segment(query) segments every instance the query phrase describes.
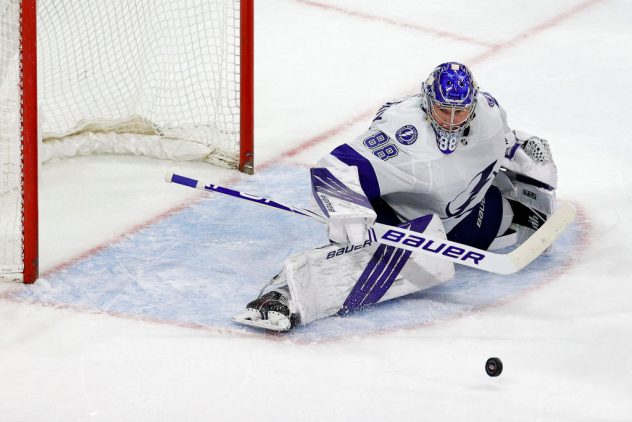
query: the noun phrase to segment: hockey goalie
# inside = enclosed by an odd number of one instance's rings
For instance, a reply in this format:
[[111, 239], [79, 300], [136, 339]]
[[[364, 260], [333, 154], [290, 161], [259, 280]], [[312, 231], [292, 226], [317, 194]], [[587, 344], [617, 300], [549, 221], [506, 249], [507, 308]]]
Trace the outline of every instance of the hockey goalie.
[[448, 62], [437, 66], [421, 86], [421, 93], [388, 103], [379, 110], [367, 131], [351, 141], [337, 147], [310, 170], [313, 195], [325, 218], [331, 244], [292, 256], [286, 260], [280, 273], [264, 286], [258, 298], [248, 303], [244, 312], [233, 319], [239, 323], [279, 331], [284, 331], [331, 315], [341, 315], [366, 306], [430, 288], [454, 277], [454, 264], [450, 261], [372, 242], [367, 237], [367, 230], [376, 222], [396, 226], [486, 250], [502, 249], [523, 242], [551, 216], [556, 205], [557, 172], [547, 140], [509, 128], [505, 111], [493, 96], [480, 90], [469, 68], [460, 63]]

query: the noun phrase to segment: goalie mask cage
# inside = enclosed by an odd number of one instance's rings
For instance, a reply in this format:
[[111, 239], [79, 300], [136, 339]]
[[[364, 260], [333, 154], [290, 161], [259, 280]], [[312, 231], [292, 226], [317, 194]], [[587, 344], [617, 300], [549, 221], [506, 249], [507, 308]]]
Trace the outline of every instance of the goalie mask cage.
[[[48, 158], [90, 152], [129, 153], [174, 159], [200, 159], [252, 173], [253, 167], [253, 0], [37, 0], [0, 0], [0, 278], [34, 282], [38, 276], [38, 170], [40, 163]], [[97, 138], [96, 147], [87, 145], [88, 140]]]

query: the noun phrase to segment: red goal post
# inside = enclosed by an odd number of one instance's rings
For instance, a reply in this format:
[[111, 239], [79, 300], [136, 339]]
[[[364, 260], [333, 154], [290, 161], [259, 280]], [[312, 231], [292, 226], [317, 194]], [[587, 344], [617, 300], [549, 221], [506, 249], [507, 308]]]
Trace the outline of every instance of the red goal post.
[[[71, 142], [83, 151], [87, 149], [85, 133], [113, 140], [112, 151], [128, 150], [132, 153], [179, 160], [198, 159], [252, 173], [254, 168], [254, 44], [254, 0], [149, 0], [94, 2], [63, 0], [27, 0], [0, 0], [0, 193], [0, 278], [32, 283], [38, 278], [38, 170], [41, 162], [56, 156], [67, 156]], [[142, 141], [127, 143], [126, 133]], [[185, 154], [172, 157], [172, 151]]]

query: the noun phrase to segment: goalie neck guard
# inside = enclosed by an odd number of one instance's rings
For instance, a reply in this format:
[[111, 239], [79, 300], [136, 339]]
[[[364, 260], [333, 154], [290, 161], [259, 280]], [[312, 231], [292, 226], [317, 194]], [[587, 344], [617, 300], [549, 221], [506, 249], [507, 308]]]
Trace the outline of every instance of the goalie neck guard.
[[438, 147], [443, 153], [448, 154], [454, 152], [460, 139], [463, 135], [474, 115], [474, 110], [476, 106], [476, 97], [479, 90], [470, 70], [465, 65], [455, 62], [447, 62], [436, 67], [422, 86], [422, 109], [426, 114], [435, 132]]

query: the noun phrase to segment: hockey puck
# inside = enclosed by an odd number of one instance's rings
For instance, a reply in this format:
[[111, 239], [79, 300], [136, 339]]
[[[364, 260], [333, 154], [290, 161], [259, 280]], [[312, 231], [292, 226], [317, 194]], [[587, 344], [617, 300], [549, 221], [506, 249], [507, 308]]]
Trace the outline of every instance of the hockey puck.
[[485, 366], [485, 370], [488, 376], [492, 377], [496, 377], [500, 375], [502, 373], [503, 367], [502, 361], [499, 358], [495, 357], [490, 357], [486, 362]]

